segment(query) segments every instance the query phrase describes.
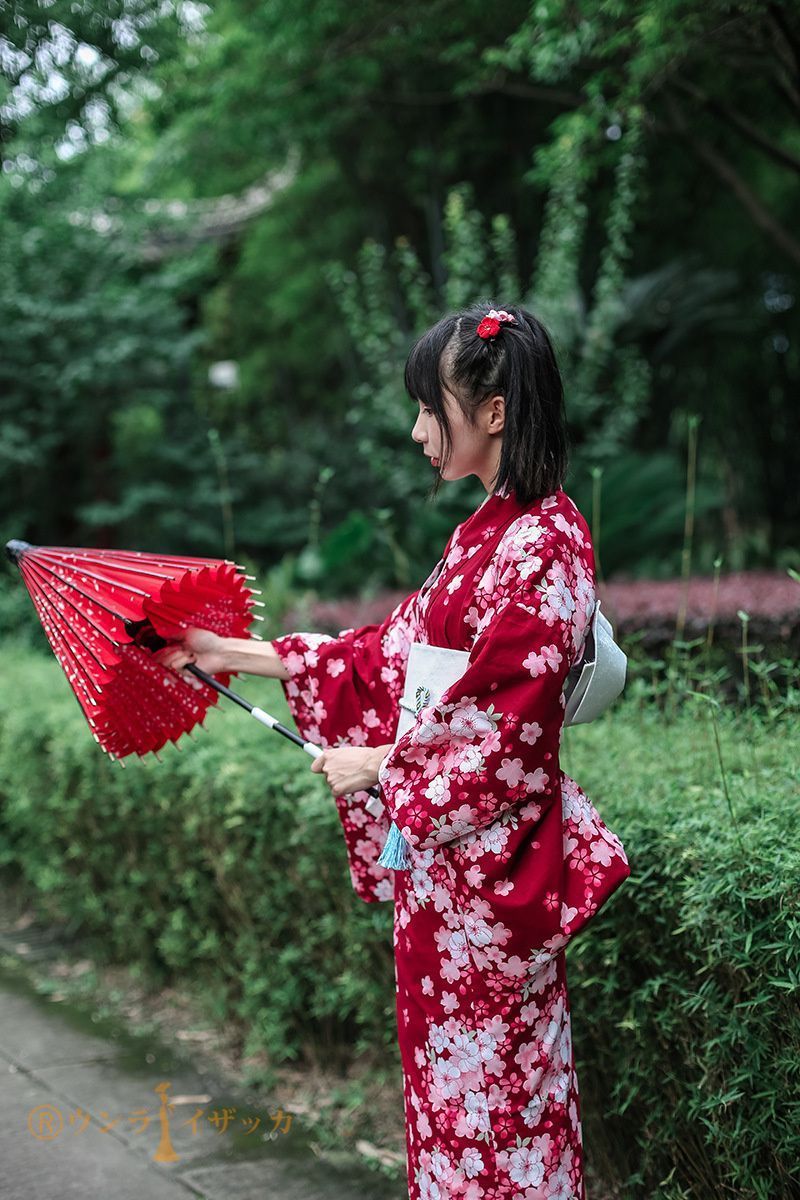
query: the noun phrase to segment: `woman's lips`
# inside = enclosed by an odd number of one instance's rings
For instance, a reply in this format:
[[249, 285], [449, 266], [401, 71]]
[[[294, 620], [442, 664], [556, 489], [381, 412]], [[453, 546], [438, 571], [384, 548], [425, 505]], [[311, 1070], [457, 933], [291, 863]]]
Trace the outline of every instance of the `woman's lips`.
[[438, 467], [439, 463], [439, 461], [438, 457], [432, 456], [430, 456], [432, 465], [436, 467]]

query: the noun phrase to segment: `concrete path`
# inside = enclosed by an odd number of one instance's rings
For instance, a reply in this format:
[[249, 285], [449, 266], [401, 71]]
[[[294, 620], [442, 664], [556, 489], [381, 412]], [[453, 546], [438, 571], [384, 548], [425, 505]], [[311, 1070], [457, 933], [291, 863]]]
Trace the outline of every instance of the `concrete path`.
[[184, 1200], [188, 1197], [223, 1200], [399, 1200], [405, 1193], [368, 1170], [339, 1166], [316, 1155], [297, 1115], [289, 1123], [276, 1104], [256, 1109], [152, 1039], [135, 1039], [66, 1005], [48, 1001], [15, 973], [0, 969], [0, 1195], [7, 1200]]

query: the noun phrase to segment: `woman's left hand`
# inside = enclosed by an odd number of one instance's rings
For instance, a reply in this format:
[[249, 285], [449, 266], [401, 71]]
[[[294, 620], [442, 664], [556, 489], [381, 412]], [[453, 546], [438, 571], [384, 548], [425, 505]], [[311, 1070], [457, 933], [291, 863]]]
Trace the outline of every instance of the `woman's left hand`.
[[326, 748], [320, 755], [314, 758], [311, 764], [311, 771], [324, 774], [334, 796], [340, 796], [368, 788], [378, 783], [378, 769], [386, 748], [349, 746]]

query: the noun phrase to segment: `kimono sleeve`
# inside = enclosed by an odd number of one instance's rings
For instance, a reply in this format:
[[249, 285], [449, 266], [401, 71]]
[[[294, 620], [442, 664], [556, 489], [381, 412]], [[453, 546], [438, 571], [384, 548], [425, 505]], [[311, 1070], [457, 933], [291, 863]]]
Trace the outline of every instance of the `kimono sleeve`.
[[486, 828], [514, 806], [520, 819], [536, 821], [561, 793], [559, 751], [565, 711], [563, 688], [570, 666], [579, 656], [594, 601], [593, 583], [582, 560], [558, 544], [543, 553], [539, 568], [508, 596], [498, 601], [496, 610], [475, 639], [465, 673], [443, 693], [438, 703], [421, 708], [416, 720], [382, 761], [379, 776], [387, 811], [410, 849], [420, 851], [450, 843]]
[[[417, 633], [416, 591], [400, 602], [382, 622], [344, 630], [335, 636], [316, 633], [290, 633], [271, 640], [274, 649], [289, 672], [289, 678], [281, 681], [287, 703], [301, 737], [325, 748], [338, 745], [375, 746], [391, 742], [395, 737], [409, 648]], [[393, 871], [376, 864], [390, 825], [385, 811], [374, 817], [365, 806], [370, 797], [366, 789], [334, 798], [343, 828], [353, 889], [366, 903], [394, 898]]]

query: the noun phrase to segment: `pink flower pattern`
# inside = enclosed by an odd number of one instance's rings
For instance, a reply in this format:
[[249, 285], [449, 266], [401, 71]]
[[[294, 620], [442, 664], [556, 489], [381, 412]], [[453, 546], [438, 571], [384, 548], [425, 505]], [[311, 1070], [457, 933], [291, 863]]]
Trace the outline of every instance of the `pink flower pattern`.
[[[379, 769], [384, 809], [376, 814], [365, 791], [336, 798], [354, 890], [366, 903], [393, 899], [396, 1008], [403, 1073], [409, 1200], [585, 1200], [580, 1102], [573, 1056], [564, 949], [631, 873], [623, 846], [576, 783], [558, 766], [564, 713], [563, 685], [570, 667], [580, 656], [595, 600], [594, 557], [587, 522], [562, 489], [524, 506], [509, 492], [493, 492], [455, 529], [429, 578], [380, 623], [329, 635], [292, 632], [272, 642], [291, 674], [283, 688], [301, 736], [324, 746], [385, 744], [396, 738], [399, 699], [412, 640], [466, 650], [471, 655], [464, 675], [396, 741]], [[392, 821], [396, 821], [409, 846], [410, 869], [396, 872], [376, 864]]]

